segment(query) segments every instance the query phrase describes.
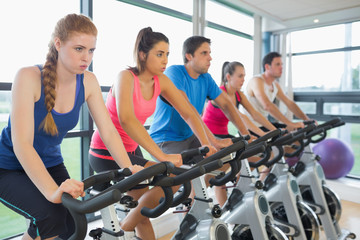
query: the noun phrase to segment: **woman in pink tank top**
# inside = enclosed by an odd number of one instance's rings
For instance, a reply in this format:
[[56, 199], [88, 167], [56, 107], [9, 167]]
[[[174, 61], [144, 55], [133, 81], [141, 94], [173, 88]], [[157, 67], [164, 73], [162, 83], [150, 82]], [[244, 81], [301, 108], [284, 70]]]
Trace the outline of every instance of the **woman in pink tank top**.
[[[223, 64], [222, 71], [221, 87], [229, 96], [234, 105], [239, 109], [240, 104], [249, 112], [254, 119], [271, 131], [276, 129], [264, 116], [255, 110], [241, 89], [243, 85], [245, 77], [245, 67], [239, 62], [233, 61], [235, 62], [226, 62]], [[203, 115], [202, 119], [215, 136], [222, 138], [231, 138], [234, 137], [228, 133], [228, 120], [224, 113], [216, 105], [213, 101], [209, 101]], [[250, 131], [250, 133], [260, 137], [266, 133], [258, 127], [249, 119], [247, 115], [240, 113], [246, 126]], [[266, 177], [268, 170], [265, 166], [260, 169], [260, 179], [262, 180]], [[248, 161], [257, 161], [259, 157], [249, 157]]]
[[[235, 62], [226, 62], [223, 64], [222, 71], [221, 87], [229, 96], [234, 105], [238, 108], [240, 104], [249, 112], [254, 119], [270, 130], [274, 130], [276, 129], [269, 121], [253, 108], [243, 92], [242, 93], [241, 89], [244, 83], [245, 77], [245, 69], [243, 65], [239, 62], [233, 61]], [[213, 101], [209, 101], [202, 117], [203, 120], [210, 130], [218, 137], [224, 138], [228, 137], [232, 137], [228, 131], [228, 125], [229, 121], [223, 112], [216, 105]], [[244, 113], [240, 113], [245, 124], [249, 130], [259, 136], [265, 135], [265, 132], [254, 124]]]
[[[189, 103], [168, 77], [163, 74], [168, 62], [169, 46], [169, 42], [167, 38], [163, 33], [155, 32], [149, 27], [141, 30], [138, 35], [135, 45], [134, 54], [137, 62], [136, 67], [131, 67], [120, 72], [107, 97], [106, 106], [114, 125], [121, 137], [129, 157], [133, 164], [144, 166], [145, 168], [157, 163], [144, 159], [139, 145], [147, 151], [159, 161], [166, 161], [171, 162], [176, 166], [182, 165], [182, 159], [180, 154], [165, 154], [152, 139], [143, 125], [147, 119], [154, 113], [157, 99], [160, 94], [174, 107], [187, 122], [194, 132], [203, 146], [208, 146], [210, 149], [209, 155], [216, 152], [215, 148], [211, 145], [202, 124], [201, 120], [192, 109]], [[155, 235], [150, 220], [140, 213], [141, 208], [145, 207], [152, 208], [158, 204], [163, 191], [158, 187], [154, 187], [150, 191], [147, 187], [142, 189], [132, 190], [127, 193], [138, 201], [138, 206], [130, 212], [120, 224], [122, 229], [127, 236], [134, 236], [134, 231], [136, 227], [136, 235], [144, 239], [155, 239]], [[119, 168], [117, 162], [113, 159], [108, 150], [102, 141], [98, 131], [96, 130], [93, 135], [90, 146], [89, 163], [96, 172]], [[178, 187], [173, 190], [177, 191]]]

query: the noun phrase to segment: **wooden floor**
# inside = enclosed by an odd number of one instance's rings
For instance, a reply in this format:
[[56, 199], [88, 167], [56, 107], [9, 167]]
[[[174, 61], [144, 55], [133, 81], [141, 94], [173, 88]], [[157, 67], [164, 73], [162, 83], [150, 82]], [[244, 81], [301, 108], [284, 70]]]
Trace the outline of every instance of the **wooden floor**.
[[354, 203], [355, 202], [346, 201], [342, 200], [342, 215], [339, 223], [341, 227], [349, 230], [356, 234], [357, 238], [355, 239], [360, 239], [360, 204]]
[[[357, 237], [356, 239], [360, 239], [360, 204], [354, 203], [355, 202], [346, 201], [342, 200], [342, 215], [339, 223], [342, 229], [343, 228], [349, 230], [354, 233], [355, 233]], [[171, 239], [171, 238], [174, 233], [172, 233], [158, 239], [159, 240], [167, 240]], [[326, 240], [326, 238], [322, 233], [321, 236], [320, 240]]]

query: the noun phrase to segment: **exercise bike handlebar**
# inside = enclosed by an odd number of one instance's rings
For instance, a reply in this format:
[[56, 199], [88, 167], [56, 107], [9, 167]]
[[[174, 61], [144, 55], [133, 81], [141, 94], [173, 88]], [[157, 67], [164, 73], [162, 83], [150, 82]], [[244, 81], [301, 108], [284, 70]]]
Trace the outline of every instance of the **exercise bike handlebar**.
[[[169, 196], [165, 195], [165, 199], [162, 199], [160, 202], [167, 201], [171, 198], [171, 208], [178, 205], [188, 198], [191, 191], [191, 186], [190, 181], [204, 174], [218, 169], [222, 167], [223, 163], [220, 159], [234, 151], [233, 148], [226, 148], [216, 153], [217, 158], [214, 158], [213, 155], [209, 157], [210, 159], [207, 158], [207, 161], [202, 161], [188, 169], [180, 168], [175, 168], [173, 172], [176, 176], [168, 178], [172, 179], [171, 185], [174, 186], [182, 184], [184, 188], [183, 191], [174, 198], [173, 199]], [[197, 148], [195, 149], [186, 150], [181, 153], [183, 160], [188, 160], [197, 155], [204, 155], [208, 152], [209, 148]], [[157, 216], [156, 211], [150, 212], [143, 208], [140, 212], [145, 216], [150, 217], [154, 217], [155, 213]], [[242, 142], [238, 141], [236, 145], [238, 149], [245, 145]], [[165, 177], [157, 182], [158, 184], [163, 185], [161, 182], [165, 180]]]
[[334, 118], [323, 123], [317, 126], [318, 128], [322, 128], [326, 126], [332, 126], [336, 124], [337, 124], [342, 121], [341, 118], [337, 118], [339, 117], [335, 118]]
[[244, 149], [247, 143], [245, 140], [240, 140], [227, 147], [222, 149], [221, 150], [206, 158], [205, 158], [199, 162], [194, 166], [196, 166], [205, 165], [203, 164], [209, 163], [213, 161], [218, 160], [234, 152], [240, 151], [240, 150]]
[[284, 156], [289, 157], [293, 157], [297, 156], [304, 150], [305, 146], [304, 141], [303, 141], [306, 135], [306, 133], [302, 132], [304, 133], [302, 133], [295, 135], [291, 142], [292, 143], [297, 142], [301, 145], [294, 145], [293, 148], [295, 147], [295, 151], [290, 153], [285, 153]]
[[162, 189], [165, 197], [159, 203], [156, 207], [152, 209], [145, 207], [143, 207], [140, 211], [142, 215], [147, 217], [150, 218], [155, 218], [159, 216], [165, 212], [165, 211], [171, 207], [173, 200], [173, 192], [171, 187], [165, 187], [161, 186]]
[[[98, 194], [91, 197], [89, 199], [83, 200], [74, 199], [69, 193], [63, 193], [62, 200], [63, 205], [68, 209], [75, 221], [75, 232], [69, 239], [71, 240], [84, 239], [87, 231], [87, 223], [85, 213], [92, 213], [104, 208], [121, 200], [123, 193], [127, 191], [145, 180], [160, 174], [166, 175], [173, 170], [174, 165], [168, 162], [162, 162], [144, 169], [122, 180], [108, 188]], [[85, 190], [97, 184], [119, 179], [120, 175], [127, 176], [130, 170], [128, 169], [117, 170], [104, 172], [92, 176], [82, 181], [84, 182]], [[171, 194], [169, 197], [169, 202], [160, 203], [153, 211], [158, 213], [161, 211], [166, 211], [170, 206], [172, 199], [172, 192], [171, 188], [163, 187], [165, 195], [167, 196], [170, 188]], [[169, 185], [169, 182], [164, 182], [168, 185]]]
[[[167, 178], [162, 178], [157, 180], [155, 185], [160, 185], [164, 186], [167, 184], [163, 182], [172, 183], [167, 187], [179, 185], [183, 184], [183, 191], [174, 198], [171, 198], [172, 201], [171, 206], [172, 207], [176, 206], [183, 202], [187, 199], [191, 192], [191, 185], [190, 181], [204, 174], [208, 171], [212, 171], [218, 169], [224, 164], [220, 161], [214, 161], [210, 163], [205, 167], [201, 165], [191, 167], [190, 169], [180, 168], [175, 167], [172, 173], [176, 175], [173, 177], [167, 177], [172, 179], [169, 182]], [[193, 157], [199, 155], [204, 155], [210, 150], [206, 147], [197, 148], [186, 150], [181, 153], [182, 159], [186, 161], [191, 159]], [[151, 212], [145, 209], [145, 210], [141, 212], [144, 216], [150, 217], [154, 217], [159, 214], [155, 211]], [[169, 195], [165, 195], [165, 200], [163, 197], [160, 201], [169, 201]]]
[[183, 162], [185, 162], [189, 160], [195, 156], [199, 156], [200, 155], [204, 156], [205, 154], [209, 152], [209, 148], [207, 147], [201, 147], [199, 148], [195, 148], [183, 151], [182, 153], [181, 151], [181, 155]]
[[84, 186], [84, 190], [85, 190], [93, 186], [101, 183], [110, 182], [110, 181], [123, 179], [124, 177], [132, 175], [132, 173], [130, 169], [128, 168], [122, 168], [124, 169], [119, 169], [106, 171], [93, 175], [83, 180]]
[[282, 131], [281, 129], [276, 129], [272, 131], [271, 131], [260, 137], [256, 139], [247, 145], [250, 147], [262, 142], [265, 142], [281, 135]]
[[[62, 197], [62, 201], [65, 206], [69, 209], [78, 213], [83, 214], [94, 212], [106, 206], [107, 202], [112, 200], [117, 195], [116, 191], [107, 191], [107, 190], [98, 195], [82, 201], [75, 199], [68, 193], [63, 193]], [[100, 184], [105, 182], [109, 182], [118, 178], [127, 176], [131, 175], [131, 171], [127, 168], [124, 169], [114, 170], [102, 172], [96, 175], [91, 176], [83, 180], [84, 186], [84, 190], [85, 190], [97, 184]], [[104, 194], [108, 192], [110, 194]]]
[[297, 135], [303, 133], [308, 133], [316, 128], [316, 126], [313, 122], [312, 124], [307, 125], [303, 128], [297, 129], [294, 133], [294, 135]]
[[242, 154], [242, 155], [239, 160], [244, 159], [250, 157], [259, 153], [263, 152], [263, 157], [257, 161], [255, 162], [249, 162], [250, 167], [256, 168], [266, 164], [266, 163], [269, 159], [271, 155], [271, 142], [276, 140], [277, 139], [281, 138], [280, 136], [286, 132], [280, 129], [276, 129], [276, 130], [271, 131], [260, 137], [247, 145], [246, 149]]
[[[323, 130], [321, 133], [315, 134], [312, 136], [308, 138], [308, 140], [307, 144], [312, 143], [317, 143], [325, 139], [327, 135], [327, 130], [334, 128], [339, 127], [345, 124], [346, 123], [339, 118], [335, 118], [317, 126], [318, 129], [322, 129]], [[319, 135], [320, 135], [320, 137], [316, 139], [311, 138], [311, 137]]]
[[[337, 118], [329, 121], [323, 124], [316, 126], [314, 122], [315, 121], [308, 121], [306, 122], [307, 126], [304, 128], [298, 130], [290, 135], [290, 134], [283, 136], [277, 139], [272, 145], [278, 146], [276, 147], [280, 150], [279, 146], [282, 145], [287, 145], [297, 141], [298, 142], [300, 143], [300, 146], [297, 146], [295, 151], [291, 153], [285, 153], [284, 155], [287, 157], [292, 157], [297, 156], [303, 151], [304, 147], [308, 145], [311, 142], [316, 142], [313, 140], [311, 140], [312, 137], [321, 134], [325, 134], [326, 130], [330, 129], [331, 128], [335, 125], [339, 124], [339, 119]], [[275, 163], [277, 161], [271, 160], [266, 164], [268, 167], [272, 165], [272, 163]], [[315, 141], [317, 142], [322, 140], [325, 136], [323, 136], [323, 137]], [[305, 141], [302, 140], [307, 140]]]
[[[173, 185], [173, 179], [167, 175], [174, 171], [174, 165], [169, 162], [163, 162], [156, 164], [142, 170], [136, 174], [133, 175], [110, 187], [110, 189], [113, 188], [121, 190], [126, 191], [134, 187], [143, 181], [154, 177], [150, 185], [161, 187], [164, 193], [165, 197], [163, 201], [160, 201], [158, 205], [152, 209], [144, 207], [140, 210], [141, 214], [150, 218], [155, 218], [159, 216], [163, 213], [169, 208], [170, 208], [173, 200], [173, 194], [171, 186]], [[123, 188], [128, 185], [127, 189]], [[141, 175], [138, 173], [142, 173]]]
[[249, 148], [247, 148], [240, 153], [238, 152], [236, 157], [232, 160], [229, 163], [231, 167], [231, 169], [228, 173], [221, 177], [217, 178], [211, 178], [209, 182], [211, 185], [220, 186], [221, 186], [234, 179], [236, 175], [240, 170], [241, 166], [241, 160], [259, 153], [264, 152], [266, 147], [265, 148], [266, 144], [265, 142], [260, 142], [254, 146], [252, 146]]
[[342, 126], [346, 124], [344, 121], [341, 121], [337, 123], [333, 125], [332, 124], [332, 128], [334, 128]]
[[315, 122], [315, 120], [305, 120], [303, 121], [304, 125], [314, 124]]
[[[186, 170], [181, 168], [175, 168], [174, 171], [174, 175], [178, 175], [182, 174], [182, 178], [178, 177], [174, 179], [174, 185], [178, 185], [181, 184], [183, 185], [183, 189], [180, 194], [174, 197], [171, 207], [175, 207], [183, 202], [187, 199], [191, 192], [191, 184], [189, 180], [189, 179], [193, 179], [205, 173], [205, 169], [201, 167], [197, 167], [199, 168], [193, 168], [190, 172], [186, 172]], [[181, 152], [181, 154], [183, 161], [186, 161], [190, 159], [195, 156], [202, 155], [204, 156], [208, 151], [209, 153], [209, 148], [207, 147], [201, 147], [199, 148], [191, 149]]]
[[[235, 152], [237, 153], [244, 150], [246, 146], [247, 142], [246, 142], [244, 137], [233, 138], [233, 144], [204, 159], [196, 164], [191, 169], [187, 170], [175, 170], [174, 173], [177, 171], [181, 171], [183, 172], [174, 177], [174, 184], [177, 185], [182, 184], [185, 182], [200, 176], [204, 174], [218, 169], [222, 167], [224, 163], [221, 159]], [[231, 160], [229, 163], [232, 169], [238, 169], [237, 162]], [[173, 206], [178, 205], [181, 201], [174, 200]], [[210, 185], [214, 179], [210, 179]], [[185, 200], [187, 198], [181, 197]], [[226, 174], [225, 177], [229, 177]]]
[[[70, 240], [84, 239], [87, 231], [87, 222], [85, 214], [89, 212], [94, 212], [111, 204], [120, 200], [122, 196], [121, 192], [115, 189], [107, 192], [98, 196], [95, 201], [91, 201], [81, 202], [73, 198], [70, 194], [64, 193], [62, 196], [62, 201], [64, 206], [68, 208], [71, 214], [74, 219], [75, 225], [75, 230], [74, 234], [70, 238]], [[96, 175], [91, 176], [83, 181], [85, 190], [94, 185], [110, 181], [117, 178], [127, 176], [131, 174], [131, 171], [126, 168], [125, 169], [115, 170], [103, 172]]]
[[[262, 153], [263, 156], [259, 159], [260, 160], [248, 162], [249, 166], [253, 168], [257, 168], [263, 165], [266, 165], [266, 163], [269, 159], [271, 156], [271, 148], [266, 145], [265, 147], [264, 145], [264, 150], [261, 152], [258, 153]], [[253, 156], [254, 154], [252, 155], [248, 154], [244, 156], [241, 158], [243, 159], [247, 157]]]
[[[295, 155], [299, 154], [303, 149], [302, 139], [306, 136], [305, 135], [306, 130], [309, 131], [314, 127], [310, 127], [305, 130], [305, 133], [304, 130], [303, 130], [286, 134], [287, 135], [283, 135], [268, 143], [268, 151], [265, 152], [265, 157], [256, 163], [257, 164], [250, 163], [248, 164], [252, 167], [257, 167], [261, 165], [263, 165], [267, 167], [269, 167], [281, 160], [284, 155], [284, 151], [283, 147], [284, 145], [288, 145], [297, 141], [301, 142], [300, 143], [300, 147], [299, 147], [292, 153]], [[271, 159], [270, 158], [269, 160], [271, 154], [270, 147], [276, 147], [278, 150], [277, 154]], [[269, 159], [266, 161], [263, 159]]]
[[[85, 239], [87, 231], [87, 221], [85, 213], [81, 213], [74, 210], [78, 207], [76, 202], [72, 200], [74, 200], [70, 194], [64, 193], [62, 197], [62, 201], [64, 205], [68, 208], [74, 220], [75, 224], [75, 232], [70, 236], [69, 240]], [[123, 196], [119, 190], [113, 190], [101, 195], [97, 198], [95, 203], [91, 204], [83, 204], [84, 208], [88, 207], [89, 209], [98, 208], [100, 209], [109, 206], [109, 205], [119, 201]]]

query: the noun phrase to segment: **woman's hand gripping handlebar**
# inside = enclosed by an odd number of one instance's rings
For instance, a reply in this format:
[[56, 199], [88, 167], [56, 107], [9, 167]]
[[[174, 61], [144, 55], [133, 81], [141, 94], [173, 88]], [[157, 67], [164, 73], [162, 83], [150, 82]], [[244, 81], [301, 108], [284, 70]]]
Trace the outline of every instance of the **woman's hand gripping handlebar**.
[[[87, 200], [82, 201], [72, 198], [72, 196], [66, 193], [63, 193], [62, 198], [62, 202], [64, 206], [68, 208], [69, 211], [74, 219], [75, 223], [75, 233], [68, 239], [72, 240], [85, 239], [86, 234], [87, 230], [87, 224], [86, 213], [90, 213], [95, 212], [116, 202], [120, 201], [123, 196], [119, 190], [114, 189], [114, 190], [105, 192], [97, 195]], [[96, 175], [91, 176], [83, 181], [84, 185], [84, 189], [88, 189], [93, 186], [99, 184], [112, 181], [112, 180], [131, 175], [131, 171], [127, 168], [123, 169], [103, 172]]]
[[[163, 176], [167, 176], [174, 168], [173, 164], [166, 162], [162, 162], [144, 169], [130, 176], [131, 172], [128, 168], [104, 172], [94, 175], [84, 180], [84, 190], [99, 184], [112, 181], [117, 181], [123, 177], [128, 176], [120, 181], [95, 195], [85, 200], [79, 200], [72, 198], [69, 194], [65, 193], [62, 196], [63, 205], [68, 208], [75, 221], [75, 233], [69, 238], [72, 240], [84, 239], [87, 231], [87, 223], [85, 214], [95, 212], [117, 202], [121, 201], [124, 192], [128, 191], [142, 182], [151, 178], [155, 179]], [[166, 211], [170, 206], [172, 202], [172, 188], [164, 186], [163, 190], [168, 200], [161, 203], [154, 209], [148, 210], [158, 213]], [[167, 181], [163, 181], [164, 185], [171, 185], [169, 177]]]

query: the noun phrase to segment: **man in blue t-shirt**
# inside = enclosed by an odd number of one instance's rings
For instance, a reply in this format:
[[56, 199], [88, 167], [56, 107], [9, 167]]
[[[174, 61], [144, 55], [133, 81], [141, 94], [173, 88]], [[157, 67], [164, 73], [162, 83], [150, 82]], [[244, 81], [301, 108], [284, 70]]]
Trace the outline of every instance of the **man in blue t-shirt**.
[[[237, 128], [242, 135], [250, 135], [242, 120], [239, 112], [226, 94], [221, 90], [208, 72], [210, 65], [211, 58], [210, 39], [200, 36], [192, 36], [185, 41], [183, 45], [183, 53], [184, 65], [174, 65], [166, 69], [165, 73], [185, 96], [200, 116], [201, 115], [207, 98], [214, 101], [222, 110], [228, 118]], [[179, 153], [185, 150], [192, 148], [200, 147], [201, 145], [191, 129], [174, 108], [163, 98], [159, 97], [157, 101], [154, 119], [149, 131], [150, 135], [153, 139], [165, 153]], [[203, 125], [212, 144], [217, 147], [216, 139], [204, 123]]]
[[[239, 112], [231, 102], [227, 95], [219, 88], [214, 80], [208, 72], [211, 60], [210, 39], [200, 36], [193, 36], [184, 41], [183, 49], [184, 65], [173, 65], [166, 69], [165, 73], [172, 81], [176, 86], [186, 97], [197, 112], [201, 115], [207, 98], [215, 101], [217, 105], [221, 108], [226, 115], [234, 124], [242, 135], [247, 135], [249, 133], [242, 120]], [[188, 148], [199, 147], [195, 144], [181, 147], [181, 142], [196, 138], [191, 129], [176, 110], [163, 98], [159, 97], [157, 103], [153, 122], [150, 128], [150, 134], [156, 143], [166, 152], [170, 145], [175, 145], [176, 152], [180, 152]], [[210, 141], [214, 137], [211, 132], [207, 129], [210, 135]]]

